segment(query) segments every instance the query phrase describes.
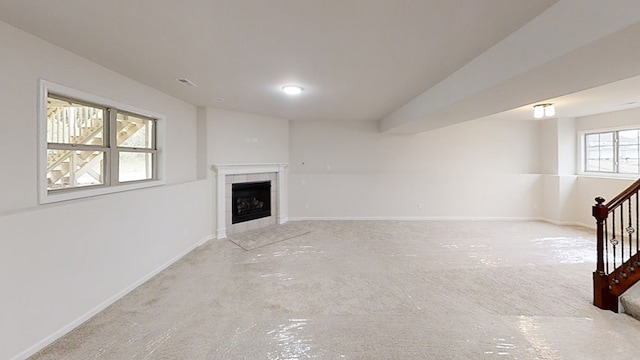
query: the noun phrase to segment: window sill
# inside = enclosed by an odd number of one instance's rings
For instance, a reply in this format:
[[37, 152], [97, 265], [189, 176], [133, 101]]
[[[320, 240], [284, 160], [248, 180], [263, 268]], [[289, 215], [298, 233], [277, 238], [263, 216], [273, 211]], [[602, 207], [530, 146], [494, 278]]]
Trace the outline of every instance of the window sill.
[[39, 202], [41, 204], [46, 204], [58, 202], [85, 198], [109, 194], [147, 188], [165, 185], [165, 181], [161, 180], [150, 181], [138, 182], [113, 186], [97, 187], [81, 189], [74, 189], [69, 191], [51, 192], [44, 190], [40, 197]]
[[623, 180], [637, 180], [640, 176], [640, 175], [632, 174], [626, 174], [604, 173], [579, 173], [578, 175], [579, 177], [596, 178], [602, 179]]

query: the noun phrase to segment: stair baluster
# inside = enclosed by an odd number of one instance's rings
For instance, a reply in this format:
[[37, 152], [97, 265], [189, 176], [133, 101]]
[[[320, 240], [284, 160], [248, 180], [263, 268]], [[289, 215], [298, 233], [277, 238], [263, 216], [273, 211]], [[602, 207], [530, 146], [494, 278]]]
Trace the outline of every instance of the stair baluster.
[[[592, 214], [596, 220], [597, 254], [596, 269], [593, 274], [594, 297], [593, 304], [600, 308], [614, 311], [618, 311], [618, 297], [640, 279], [640, 271], [636, 271], [640, 261], [640, 239], [639, 235], [640, 221], [640, 179], [605, 205], [602, 197], [595, 198], [597, 204], [592, 207]], [[635, 249], [633, 239], [635, 233]], [[615, 226], [619, 223], [619, 229]], [[626, 239], [628, 245], [624, 244]]]

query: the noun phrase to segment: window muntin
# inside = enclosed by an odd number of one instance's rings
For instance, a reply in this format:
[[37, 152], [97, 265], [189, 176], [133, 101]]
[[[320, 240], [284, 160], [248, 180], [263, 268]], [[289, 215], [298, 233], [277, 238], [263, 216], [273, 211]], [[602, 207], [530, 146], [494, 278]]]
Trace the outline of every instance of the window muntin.
[[640, 129], [628, 129], [622, 130], [584, 134], [584, 172], [631, 174], [640, 174]]
[[102, 186], [113, 186], [128, 182], [157, 180], [156, 120], [129, 112], [120, 111], [116, 108], [89, 104], [79, 100], [53, 94], [47, 94], [47, 117], [46, 121], [47, 157], [46, 168], [47, 192]]

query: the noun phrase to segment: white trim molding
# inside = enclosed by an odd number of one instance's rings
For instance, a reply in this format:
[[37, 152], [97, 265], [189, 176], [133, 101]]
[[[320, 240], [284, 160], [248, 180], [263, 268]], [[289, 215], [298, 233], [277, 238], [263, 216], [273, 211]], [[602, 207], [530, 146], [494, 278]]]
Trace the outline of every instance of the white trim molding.
[[226, 209], [225, 205], [226, 193], [226, 175], [233, 175], [267, 173], [276, 173], [277, 185], [277, 224], [285, 224], [288, 220], [287, 176], [286, 171], [289, 165], [285, 163], [274, 163], [270, 164], [213, 164], [210, 169], [216, 173], [216, 207], [216, 238], [222, 239], [227, 237], [226, 230]]

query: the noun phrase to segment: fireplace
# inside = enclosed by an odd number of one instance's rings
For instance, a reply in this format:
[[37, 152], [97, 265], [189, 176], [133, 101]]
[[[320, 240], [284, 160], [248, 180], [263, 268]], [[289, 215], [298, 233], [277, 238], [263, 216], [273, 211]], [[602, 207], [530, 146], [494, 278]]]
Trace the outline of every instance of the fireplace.
[[239, 223], [252, 220], [271, 216], [271, 181], [260, 181], [258, 182], [253, 182], [237, 183], [232, 185], [231, 209], [232, 217], [232, 224]]
[[[211, 169], [215, 172], [215, 186], [216, 238], [221, 239], [226, 238], [228, 234], [232, 234], [277, 224], [283, 224], [288, 221], [287, 174], [287, 164], [281, 163], [271, 163], [269, 164], [220, 164], [212, 165]], [[271, 215], [263, 218], [237, 223], [232, 223], [233, 213], [232, 199], [233, 185], [250, 182], [270, 182], [271, 187], [270, 200], [270, 211]]]

